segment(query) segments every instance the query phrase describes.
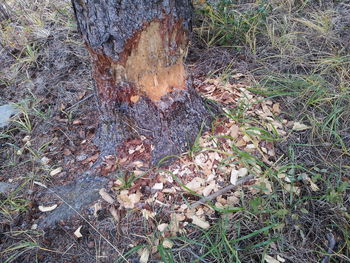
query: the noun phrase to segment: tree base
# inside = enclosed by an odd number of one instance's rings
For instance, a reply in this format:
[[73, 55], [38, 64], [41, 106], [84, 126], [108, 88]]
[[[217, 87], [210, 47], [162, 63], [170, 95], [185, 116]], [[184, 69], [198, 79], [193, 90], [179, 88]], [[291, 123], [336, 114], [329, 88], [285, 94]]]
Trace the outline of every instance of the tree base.
[[205, 103], [203, 99], [191, 88], [184, 90], [179, 90], [169, 93], [156, 102], [151, 101], [148, 97], [140, 97], [136, 103], [127, 104], [123, 103], [119, 104], [115, 112], [115, 119], [101, 120], [95, 142], [99, 147], [103, 155], [114, 154], [118, 154], [117, 149], [125, 145], [128, 140], [138, 138], [142, 136], [146, 137], [151, 143], [150, 162], [151, 166], [158, 165], [160, 161], [167, 157], [177, 155], [188, 150], [195, 141], [199, 133], [208, 129], [215, 115], [215, 107], [210, 110], [210, 105]]

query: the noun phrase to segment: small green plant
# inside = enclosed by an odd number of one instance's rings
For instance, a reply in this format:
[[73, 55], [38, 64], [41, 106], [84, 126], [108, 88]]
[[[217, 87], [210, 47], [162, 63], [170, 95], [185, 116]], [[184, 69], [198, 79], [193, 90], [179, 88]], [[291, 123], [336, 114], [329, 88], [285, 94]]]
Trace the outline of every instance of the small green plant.
[[116, 187], [122, 189], [127, 189], [131, 187], [135, 181], [142, 177], [147, 173], [145, 171], [145, 173], [138, 176], [136, 176], [134, 172], [125, 171], [121, 171], [120, 170], [118, 178], [122, 184], [123, 185]]
[[31, 250], [39, 248], [39, 246], [36, 242], [28, 241], [22, 241], [2, 251], [2, 254], [7, 254], [9, 255], [7, 259], [3, 262], [6, 263], [15, 262], [16, 259], [23, 254], [26, 253]]
[[24, 103], [15, 104], [16, 108], [19, 110], [18, 117], [16, 118], [14, 118], [13, 122], [22, 130], [29, 134], [32, 132], [33, 128], [32, 119], [30, 115], [30, 110], [27, 102], [22, 102]]

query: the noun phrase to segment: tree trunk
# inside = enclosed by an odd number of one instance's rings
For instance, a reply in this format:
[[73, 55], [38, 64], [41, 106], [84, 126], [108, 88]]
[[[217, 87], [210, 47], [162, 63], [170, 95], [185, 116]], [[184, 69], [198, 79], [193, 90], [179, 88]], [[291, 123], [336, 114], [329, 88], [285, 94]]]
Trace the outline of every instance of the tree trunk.
[[72, 0], [79, 28], [91, 56], [93, 65], [93, 75], [96, 82], [96, 94], [99, 102], [100, 120], [96, 141], [103, 153], [114, 153], [130, 139], [142, 136], [152, 143], [151, 162], [155, 164], [164, 157], [185, 152], [193, 142], [203, 126], [207, 127], [212, 118], [203, 101], [192, 88], [191, 80], [186, 71], [184, 60], [187, 50], [189, 34], [191, 29], [192, 7], [191, 0]]

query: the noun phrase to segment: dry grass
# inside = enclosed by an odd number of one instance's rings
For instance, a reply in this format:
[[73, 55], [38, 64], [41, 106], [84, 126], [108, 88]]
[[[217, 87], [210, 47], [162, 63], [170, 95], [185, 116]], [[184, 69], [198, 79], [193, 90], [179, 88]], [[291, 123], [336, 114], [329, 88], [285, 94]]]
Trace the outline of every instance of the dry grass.
[[[255, 195], [243, 192], [236, 211], [216, 211], [209, 229], [205, 230], [192, 226], [186, 235], [168, 237], [174, 244], [172, 250], [163, 246], [161, 234], [156, 230], [152, 235], [147, 235], [153, 228], [134, 211], [130, 211], [123, 217], [117, 230], [106, 209], [101, 210], [98, 226], [112, 243], [119, 244], [127, 258], [138, 260], [141, 249], [156, 248], [156, 253], [163, 262], [264, 262], [268, 256], [285, 258], [287, 262], [320, 262], [327, 254], [327, 233], [332, 233], [337, 241], [329, 262], [349, 262], [350, 252], [349, 200], [350, 94], [350, 60], [349, 49], [350, 1], [274, 0], [244, 1], [219, 0], [215, 1], [200, 1], [196, 6], [197, 13], [195, 45], [189, 60], [196, 62], [196, 75], [219, 76], [224, 82], [237, 83], [237, 73], [246, 73], [247, 83], [255, 83], [249, 91], [280, 103], [282, 109], [281, 119], [303, 122], [311, 128], [303, 131], [289, 131], [287, 137], [280, 138], [272, 133], [268, 135], [278, 149], [275, 166], [262, 165], [264, 177], [270, 181], [273, 187], [272, 193]], [[50, 184], [49, 171], [65, 163], [54, 155], [67, 143], [72, 147], [78, 142], [71, 128], [72, 120], [80, 118], [91, 109], [86, 103], [75, 105], [82, 98], [80, 93], [92, 86], [88, 58], [77, 32], [69, 1], [38, 0], [30, 1], [9, 1], [6, 14], [0, 10], [0, 16], [9, 18], [0, 22], [0, 59], [3, 66], [0, 70], [0, 102], [16, 102], [21, 111], [20, 118], [0, 134], [1, 169], [10, 175], [0, 178], [21, 184], [15, 191], [0, 199], [1, 259], [5, 262], [29, 262], [33, 259], [39, 262], [60, 257], [72, 260], [78, 254], [77, 260], [94, 260], [90, 262], [107, 262], [115, 252], [91, 229], [83, 233], [87, 238], [80, 242], [75, 241], [72, 229], [62, 228], [45, 234], [31, 229], [31, 225], [21, 225], [23, 218], [29, 218], [34, 202], [27, 193], [34, 189], [33, 180]], [[261, 120], [247, 114], [249, 107], [243, 103], [231, 109], [227, 117], [237, 122], [261, 129]], [[232, 146], [226, 161], [236, 158], [247, 167], [253, 162], [262, 162]], [[286, 174], [290, 181], [301, 190], [300, 195], [286, 188], [280, 174]], [[312, 191], [304, 178], [309, 178], [320, 190]], [[47, 155], [52, 161], [49, 166], [42, 165], [40, 159]], [[194, 156], [203, 149], [194, 146], [190, 153]], [[26, 136], [32, 136], [31, 145], [21, 140]], [[63, 118], [68, 125], [58, 124]], [[54, 132], [52, 137], [44, 131]], [[163, 218], [157, 218], [157, 223], [162, 222]]]

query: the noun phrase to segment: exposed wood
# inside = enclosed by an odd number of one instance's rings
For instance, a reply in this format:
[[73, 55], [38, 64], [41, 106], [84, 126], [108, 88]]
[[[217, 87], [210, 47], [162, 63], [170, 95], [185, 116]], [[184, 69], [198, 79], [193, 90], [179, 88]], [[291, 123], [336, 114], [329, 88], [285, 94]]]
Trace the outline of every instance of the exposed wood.
[[156, 163], [165, 156], [177, 154], [186, 150], [200, 132], [202, 126], [207, 127], [212, 117], [206, 108], [204, 102], [192, 89], [191, 80], [186, 71], [184, 60], [187, 50], [189, 35], [191, 29], [192, 7], [190, 0], [72, 0], [79, 27], [91, 56], [93, 64], [93, 75], [96, 82], [96, 91], [101, 117], [98, 135], [95, 140], [105, 154], [116, 151], [116, 146], [120, 146], [128, 139], [142, 135], [149, 139], [153, 146], [152, 157], [152, 164]]

